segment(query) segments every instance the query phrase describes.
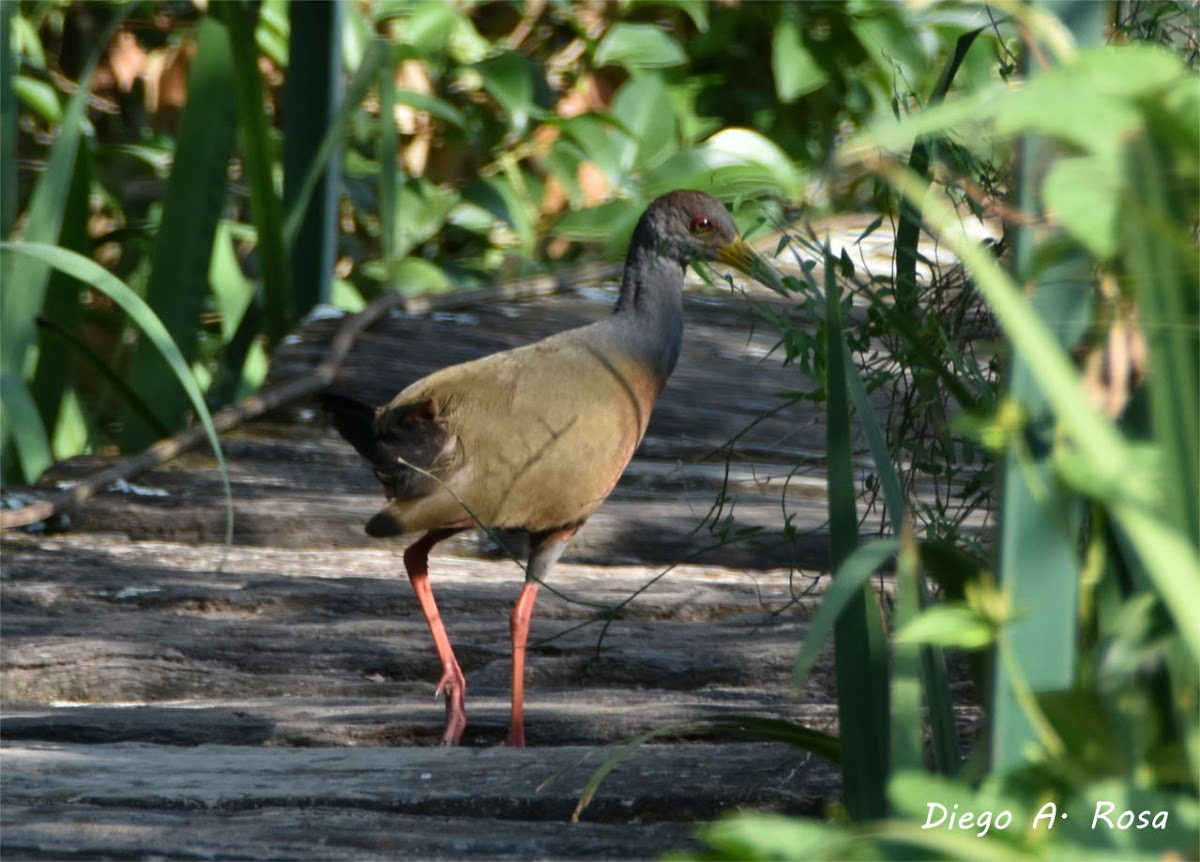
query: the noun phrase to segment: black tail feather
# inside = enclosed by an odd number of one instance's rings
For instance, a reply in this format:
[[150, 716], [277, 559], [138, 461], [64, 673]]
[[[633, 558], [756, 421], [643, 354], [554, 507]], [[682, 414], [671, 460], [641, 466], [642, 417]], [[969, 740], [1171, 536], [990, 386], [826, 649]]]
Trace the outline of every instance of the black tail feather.
[[335, 428], [344, 439], [362, 456], [372, 462], [376, 460], [377, 449], [374, 432], [374, 425], [377, 412], [375, 407], [355, 398], [330, 390], [319, 392], [317, 398], [322, 408], [330, 414]]

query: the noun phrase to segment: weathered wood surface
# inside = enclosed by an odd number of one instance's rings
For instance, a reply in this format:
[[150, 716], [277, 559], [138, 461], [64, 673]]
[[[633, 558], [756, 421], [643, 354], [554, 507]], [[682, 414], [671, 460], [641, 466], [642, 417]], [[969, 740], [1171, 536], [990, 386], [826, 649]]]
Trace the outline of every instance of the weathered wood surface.
[[[224, 551], [221, 485], [211, 454], [198, 450], [102, 495], [39, 532], [6, 535], [0, 577], [3, 641], [0, 856], [18, 858], [442, 858], [646, 858], [687, 843], [695, 825], [739, 804], [817, 815], [838, 790], [829, 766], [781, 746], [712, 739], [701, 734], [704, 717], [742, 715], [789, 719], [836, 732], [830, 674], [822, 664], [799, 699], [789, 696], [790, 674], [824, 558], [823, 415], [807, 402], [787, 404], [778, 396], [809, 384], [771, 355], [775, 334], [752, 325], [740, 296], [687, 294], [684, 356], [654, 415], [646, 441], [610, 501], [582, 530], [538, 603], [532, 634], [526, 723], [531, 749], [503, 750], [508, 689], [507, 614], [523, 575], [492, 538], [467, 534], [439, 548], [432, 560], [434, 588], [469, 681], [467, 750], [437, 750], [443, 710], [431, 697], [438, 666], [395, 546], [369, 541], [360, 526], [382, 503], [375, 479], [308, 402], [295, 404], [224, 436], [237, 509], [235, 545]], [[341, 376], [340, 388], [379, 400], [434, 368], [527, 341], [610, 313], [613, 288], [592, 286], [554, 297], [498, 303], [435, 316], [392, 315], [360, 341]], [[677, 728], [614, 772], [578, 826], [567, 822], [586, 780], [614, 747], [648, 730]], [[316, 362], [337, 321], [320, 319], [304, 326], [273, 360], [273, 379], [302, 374]], [[709, 527], [714, 499], [725, 495], [717, 521], [732, 515], [743, 540], [723, 543]], [[82, 476], [104, 461], [85, 457], [59, 466], [47, 482]], [[786, 517], [798, 537], [783, 540]]]
[[[527, 724], [531, 749], [499, 750], [507, 723], [507, 613], [521, 576], [514, 563], [439, 556], [438, 596], [469, 681], [467, 752], [437, 749], [443, 710], [431, 697], [437, 666], [395, 551], [365, 548], [338, 551], [237, 547], [223, 561], [219, 546], [130, 540], [112, 533], [9, 539], [4, 556], [3, 802], [3, 858], [395, 858], [643, 858], [686, 843], [693, 825], [736, 803], [813, 814], [837, 791], [830, 768], [781, 746], [713, 745], [700, 734], [706, 716], [776, 716], [831, 728], [828, 678], [822, 671], [801, 702], [788, 698], [789, 669], [803, 630], [802, 610], [792, 607], [786, 571], [746, 572], [697, 565], [675, 568], [627, 604], [605, 631], [596, 613], [618, 605], [661, 573], [656, 567], [568, 565], [538, 606], [530, 659]], [[637, 756], [609, 779], [581, 828], [567, 822], [584, 782], [616, 745], [650, 729], [676, 726], [674, 743]], [[412, 780], [414, 764], [440, 781]]]

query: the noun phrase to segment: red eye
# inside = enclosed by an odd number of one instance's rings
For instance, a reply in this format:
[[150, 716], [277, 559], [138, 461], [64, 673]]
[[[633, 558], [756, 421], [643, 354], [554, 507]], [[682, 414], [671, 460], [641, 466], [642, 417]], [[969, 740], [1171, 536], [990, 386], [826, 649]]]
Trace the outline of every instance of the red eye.
[[698, 215], [692, 221], [690, 230], [694, 234], [706, 234], [712, 231], [713, 227], [712, 220], [706, 215]]

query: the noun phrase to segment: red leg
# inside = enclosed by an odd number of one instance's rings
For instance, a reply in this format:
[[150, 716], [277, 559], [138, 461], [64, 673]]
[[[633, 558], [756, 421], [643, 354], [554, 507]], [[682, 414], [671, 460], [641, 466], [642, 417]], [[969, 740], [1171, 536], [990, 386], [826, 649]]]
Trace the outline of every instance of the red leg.
[[524, 672], [528, 634], [539, 585], [535, 580], [527, 579], [510, 617], [510, 629], [512, 640], [512, 703], [509, 733], [506, 744], [513, 747], [524, 747], [525, 743], [523, 722]]
[[526, 573], [526, 580], [510, 618], [510, 628], [513, 652], [512, 673], [512, 701], [510, 725], [506, 744], [513, 747], [525, 747], [523, 714], [524, 690], [524, 674], [527, 640], [538, 588], [581, 525], [532, 536], [529, 562]]
[[447, 720], [441, 745], [458, 745], [466, 725], [465, 700], [466, 685], [464, 676], [454, 654], [439, 613], [428, 578], [428, 553], [436, 543], [459, 531], [455, 529], [429, 531], [404, 552], [404, 564], [410, 580], [433, 638], [443, 671], [435, 694], [445, 695]]

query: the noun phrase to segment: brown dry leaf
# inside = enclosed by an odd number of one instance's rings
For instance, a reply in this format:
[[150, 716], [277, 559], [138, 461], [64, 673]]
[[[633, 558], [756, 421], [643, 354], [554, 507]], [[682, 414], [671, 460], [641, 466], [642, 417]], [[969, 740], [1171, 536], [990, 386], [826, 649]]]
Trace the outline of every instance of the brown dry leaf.
[[611, 190], [606, 177], [603, 172], [595, 163], [584, 161], [577, 166], [577, 180], [581, 190], [584, 208], [598, 205], [609, 199]]
[[[394, 108], [394, 120], [401, 134], [413, 136], [413, 140], [401, 149], [401, 159], [409, 174], [418, 177], [425, 175], [435, 132], [435, 128], [429, 114], [397, 101]], [[396, 71], [395, 81], [397, 89], [432, 95], [434, 91], [433, 81], [424, 63], [418, 60], [409, 59], [401, 62]]]
[[1107, 418], [1116, 420], [1123, 412], [1131, 397], [1133, 388], [1141, 383], [1148, 371], [1148, 350], [1144, 333], [1138, 321], [1136, 308], [1132, 304], [1122, 303], [1103, 341], [1089, 352], [1084, 362], [1083, 386], [1088, 398]]
[[542, 198], [541, 209], [542, 215], [554, 215], [566, 208], [568, 201], [568, 196], [565, 188], [559, 179], [553, 175], [549, 175], [546, 179], [545, 189]]
[[117, 88], [122, 92], [129, 92], [138, 78], [145, 73], [147, 66], [147, 54], [142, 48], [133, 33], [127, 30], [122, 30], [115, 37], [109, 47], [106, 60]]
[[150, 52], [144, 73], [146, 110], [157, 130], [172, 124], [186, 103], [188, 94], [188, 77], [191, 63], [196, 51], [195, 41], [190, 39], [180, 44]]

